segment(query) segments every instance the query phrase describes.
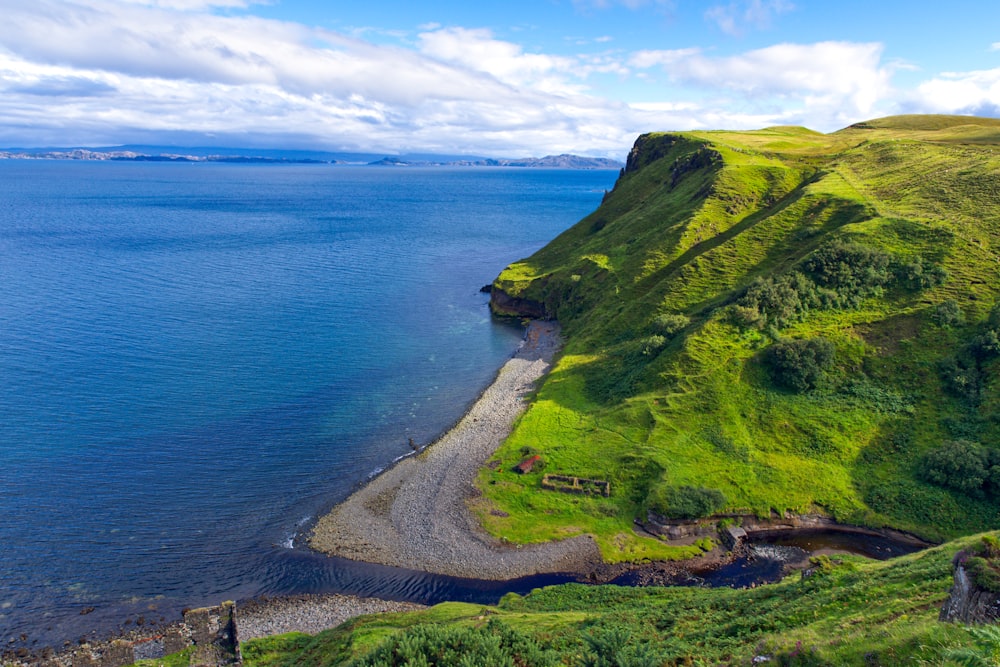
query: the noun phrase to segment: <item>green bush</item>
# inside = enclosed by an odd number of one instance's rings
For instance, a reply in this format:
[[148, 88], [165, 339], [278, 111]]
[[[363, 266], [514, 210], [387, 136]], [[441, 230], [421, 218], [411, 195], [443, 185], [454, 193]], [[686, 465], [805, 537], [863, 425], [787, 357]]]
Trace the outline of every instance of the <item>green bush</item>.
[[737, 323], [745, 327], [754, 327], [762, 329], [768, 326], [782, 327], [801, 319], [810, 308], [819, 305], [814, 285], [801, 273], [793, 272], [775, 277], [759, 278], [753, 283], [736, 303], [735, 316]]
[[960, 326], [965, 323], [965, 314], [955, 300], [947, 300], [937, 305], [932, 312], [931, 316], [934, 322], [943, 327], [953, 327]]
[[832, 368], [835, 360], [835, 347], [831, 342], [821, 338], [814, 338], [778, 342], [766, 350], [764, 359], [773, 381], [779, 385], [798, 392], [814, 390], [823, 383], [827, 371]]
[[973, 338], [969, 345], [969, 351], [973, 357], [980, 362], [987, 361], [999, 355], [1000, 355], [1000, 335], [996, 329], [991, 329]]
[[912, 289], [923, 289], [941, 284], [945, 278], [944, 270], [939, 266], [927, 263], [921, 258], [903, 261], [884, 251], [859, 244], [834, 241], [823, 245], [801, 263], [801, 270], [756, 280], [736, 302], [733, 312], [735, 321], [739, 326], [763, 329], [770, 327], [780, 328], [800, 320], [812, 309], [824, 310], [857, 308], [864, 298], [880, 295], [886, 287], [895, 285]]
[[893, 268], [895, 283], [901, 287], [912, 290], [920, 290], [935, 287], [944, 283], [947, 278], [947, 272], [940, 266], [926, 262], [920, 257], [916, 257], [910, 260], [895, 262]]
[[555, 653], [541, 648], [534, 638], [514, 630], [494, 618], [485, 627], [475, 628], [454, 626], [420, 625], [393, 636], [383, 642], [370, 653], [351, 663], [354, 667], [453, 667], [548, 667], [560, 664]]
[[702, 487], [682, 486], [673, 486], [661, 484], [652, 489], [647, 498], [646, 506], [648, 510], [666, 518], [688, 520], [710, 516], [724, 508], [727, 502], [723, 493], [716, 489]]
[[859, 244], [840, 241], [835, 241], [825, 244], [819, 248], [803, 262], [803, 269], [817, 285], [833, 290], [846, 300], [853, 303], [867, 296], [878, 293], [882, 288], [891, 282], [894, 276], [891, 270], [892, 256], [884, 251]]
[[989, 535], [984, 535], [980, 543], [963, 552], [959, 552], [957, 557], [964, 566], [975, 584], [979, 588], [996, 593], [1000, 593], [1000, 556], [1000, 542], [996, 537]]
[[690, 323], [690, 318], [680, 313], [669, 313], [659, 315], [653, 320], [652, 327], [653, 333], [669, 337], [674, 335], [687, 327]]
[[659, 667], [665, 663], [665, 657], [659, 654], [651, 645], [632, 641], [632, 633], [628, 626], [611, 624], [606, 626], [596, 626], [583, 636], [589, 650], [584, 654], [580, 663], [581, 667]]
[[661, 335], [652, 335], [642, 341], [641, 346], [641, 354], [644, 356], [655, 356], [666, 345], [667, 341], [665, 337]]
[[964, 399], [974, 406], [979, 403], [983, 378], [978, 365], [972, 360], [960, 357], [950, 357], [942, 360], [939, 364], [939, 370], [945, 390], [957, 397]]
[[924, 456], [919, 465], [919, 475], [928, 482], [958, 491], [974, 497], [983, 497], [984, 489], [990, 475], [988, 455], [981, 445], [965, 440], [954, 440], [945, 442]]

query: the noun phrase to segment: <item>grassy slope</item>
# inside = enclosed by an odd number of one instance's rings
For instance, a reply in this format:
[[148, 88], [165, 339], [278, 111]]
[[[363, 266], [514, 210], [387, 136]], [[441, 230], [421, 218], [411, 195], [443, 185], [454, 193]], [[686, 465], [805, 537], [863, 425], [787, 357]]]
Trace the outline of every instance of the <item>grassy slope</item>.
[[[825, 136], [802, 128], [771, 128], [754, 132], [698, 132], [646, 135], [637, 142], [629, 167], [600, 208], [533, 256], [510, 266], [495, 282], [506, 293], [540, 302], [563, 323], [568, 341], [563, 355], [490, 469], [481, 474], [480, 516], [489, 530], [512, 541], [539, 541], [586, 532], [594, 533], [608, 561], [690, 556], [633, 532], [632, 524], [651, 485], [661, 482], [713, 487], [724, 492], [730, 510], [756, 513], [822, 511], [842, 521], [910, 530], [929, 538], [941, 539], [1000, 526], [995, 505], [918, 481], [914, 471], [919, 456], [943, 440], [961, 435], [986, 443], [997, 442], [997, 387], [989, 382], [977, 407], [945, 392], [937, 364], [973, 335], [997, 299], [1000, 233], [1000, 121], [946, 116], [904, 116], [873, 121]], [[788, 271], [823, 243], [835, 238], [859, 242], [907, 258], [943, 265], [949, 277], [943, 285], [920, 291], [892, 290], [853, 309], [818, 311], [776, 333], [783, 338], [825, 337], [836, 343], [838, 364], [828, 390], [795, 395], [771, 386], [759, 358], [773, 337], [733, 325], [729, 306], [755, 278]], [[611, 480], [615, 493], [608, 499], [581, 498], [541, 490], [538, 473], [519, 477], [509, 471], [526, 445], [540, 450], [547, 471]], [[692, 322], [661, 349], [648, 349], [655, 316], [683, 312]], [[955, 300], [967, 316], [967, 326], [951, 328], [934, 325], [929, 312], [944, 300]]]
[[969, 538], [889, 562], [871, 562], [847, 557], [807, 579], [795, 575], [778, 584], [747, 590], [680, 588], [624, 588], [609, 586], [566, 585], [538, 590], [525, 597], [509, 595], [495, 608], [459, 603], [445, 603], [422, 612], [364, 617], [313, 637], [297, 634], [255, 640], [243, 645], [247, 664], [253, 667], [319, 664], [341, 665], [365, 653], [390, 636], [421, 624], [482, 628], [492, 617], [555, 650], [565, 664], [605, 664], [579, 661], [588, 653], [587, 637], [613, 636], [625, 650], [643, 646], [659, 658], [650, 664], [750, 664], [755, 655], [770, 655], [778, 664], [849, 665], [952, 664], [945, 657], [948, 648], [971, 645], [970, 635], [959, 626], [937, 623], [937, 614], [951, 583], [951, 558], [957, 550], [974, 540]]

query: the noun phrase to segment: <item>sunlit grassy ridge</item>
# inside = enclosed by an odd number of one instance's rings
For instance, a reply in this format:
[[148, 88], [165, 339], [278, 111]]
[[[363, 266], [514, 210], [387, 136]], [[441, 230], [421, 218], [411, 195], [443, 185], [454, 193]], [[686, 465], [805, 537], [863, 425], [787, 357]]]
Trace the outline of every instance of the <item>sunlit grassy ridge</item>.
[[[931, 483], [919, 471], [927, 452], [957, 438], [990, 447], [997, 442], [1000, 400], [993, 356], [958, 359], [986, 329], [1000, 284], [1000, 121], [957, 116], [903, 116], [862, 123], [826, 136], [803, 128], [772, 128], [751, 132], [688, 132], [643, 135], [637, 142], [624, 172], [599, 209], [531, 257], [509, 266], [494, 283], [498, 291], [539, 303], [565, 326], [566, 350], [512, 435], [480, 479], [482, 520], [491, 532], [513, 541], [538, 541], [586, 532], [595, 533], [607, 560], [689, 556], [632, 531], [652, 487], [686, 485], [721, 490], [730, 513], [822, 512], [844, 522], [909, 530], [935, 540], [1000, 526], [996, 504], [986, 496]], [[843, 291], [781, 322], [750, 326], [734, 312], [755, 280], [797, 274], [823, 281], [803, 267], [837, 242], [841, 248], [872, 248], [893, 267], [892, 279], [855, 292]], [[817, 389], [795, 393], [776, 383], [765, 359], [777, 341], [819, 338], [832, 342], [836, 359]], [[522, 476], [509, 472], [525, 446], [541, 453], [547, 471], [610, 480], [615, 491], [609, 499], [569, 496], [540, 489], [540, 472]], [[682, 323], [678, 331], [664, 331], [664, 315]], [[941, 317], [941, 308], [958, 313], [958, 321]]]
[[[990, 664], [952, 662], [948, 656], [959, 647], [971, 648], [975, 642], [963, 627], [937, 622], [938, 612], [951, 584], [951, 560], [957, 550], [977, 542], [974, 537], [887, 562], [864, 561], [855, 557], [819, 558], [810, 578], [793, 575], [780, 583], [749, 590], [565, 585], [538, 590], [525, 597], [509, 594], [495, 607], [448, 602], [421, 612], [363, 617], [313, 637], [297, 634], [255, 640], [242, 646], [248, 666], [369, 664], [374, 665], [425, 664], [428, 655], [434, 664], [502, 665], [749, 665], [767, 658], [767, 664], [806, 665], [918, 665]], [[445, 660], [445, 650], [452, 650], [466, 662]], [[984, 657], [997, 647], [991, 646], [979, 654]]]

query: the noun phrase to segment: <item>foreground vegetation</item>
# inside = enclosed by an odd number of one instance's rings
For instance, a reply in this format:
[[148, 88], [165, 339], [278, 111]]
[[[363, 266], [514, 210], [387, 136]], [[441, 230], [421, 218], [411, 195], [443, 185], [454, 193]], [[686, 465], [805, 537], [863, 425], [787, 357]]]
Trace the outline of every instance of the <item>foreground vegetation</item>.
[[245, 642], [243, 652], [247, 665], [265, 667], [300, 665], [601, 665], [640, 666], [729, 664], [834, 665], [921, 665], [996, 664], [990, 657], [1000, 644], [987, 630], [971, 631], [963, 626], [937, 622], [939, 609], [951, 586], [952, 558], [960, 548], [976, 549], [980, 538], [969, 538], [888, 562], [865, 561], [855, 557], [817, 558], [810, 577], [795, 574], [782, 582], [748, 590], [683, 588], [625, 588], [613, 586], [564, 585], [537, 590], [524, 597], [509, 594], [495, 607], [448, 602], [420, 612], [363, 617], [315, 636], [292, 634]]
[[[1000, 382], [1000, 313], [995, 308], [1000, 287], [1000, 120], [949, 116], [903, 116], [864, 123], [827, 135], [789, 126], [750, 132], [689, 132], [640, 136], [619, 181], [598, 210], [531, 257], [507, 267], [494, 284], [494, 306], [509, 315], [536, 309], [562, 322], [567, 341], [562, 355], [508, 441], [479, 479], [481, 520], [493, 534], [518, 543], [592, 533], [609, 561], [689, 557], [691, 553], [634, 533], [633, 522], [672, 499], [664, 514], [677, 519], [701, 506], [710, 514], [820, 513], [851, 524], [902, 529], [938, 541], [1000, 526], [995, 500], [1000, 492]], [[545, 472], [611, 481], [611, 497], [571, 496], [542, 489], [539, 471], [520, 476], [510, 470], [529, 449], [543, 460]]]

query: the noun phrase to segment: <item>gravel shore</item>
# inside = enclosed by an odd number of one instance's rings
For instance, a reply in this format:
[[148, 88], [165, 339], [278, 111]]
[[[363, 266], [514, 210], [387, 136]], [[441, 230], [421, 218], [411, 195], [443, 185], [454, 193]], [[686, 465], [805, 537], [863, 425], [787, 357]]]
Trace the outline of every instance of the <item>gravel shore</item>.
[[345, 558], [468, 578], [503, 580], [541, 573], [591, 571], [601, 562], [598, 548], [589, 536], [544, 544], [517, 546], [503, 544], [483, 532], [467, 508], [466, 502], [477, 493], [472, 484], [477, 472], [509, 434], [515, 419], [526, 408], [525, 397], [548, 370], [560, 342], [558, 324], [537, 321], [530, 323], [524, 343], [512, 359], [502, 367], [496, 378], [455, 427], [417, 456], [405, 459], [368, 483], [318, 521], [309, 540], [315, 550]]
[[238, 608], [238, 632], [240, 642], [262, 637], [291, 632], [313, 634], [335, 627], [356, 616], [379, 613], [413, 611], [427, 608], [423, 605], [344, 595], [303, 595], [271, 598], [261, 598], [241, 603]]

